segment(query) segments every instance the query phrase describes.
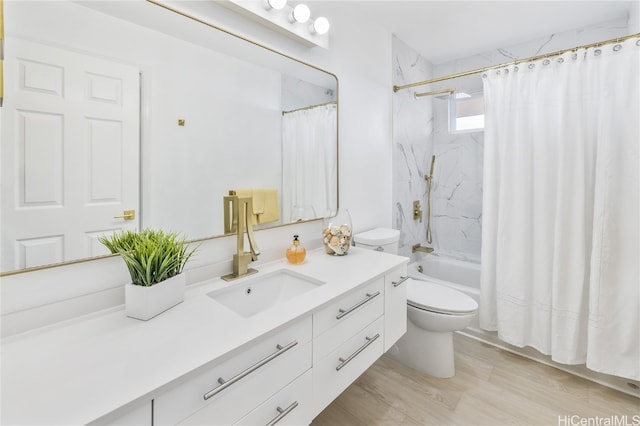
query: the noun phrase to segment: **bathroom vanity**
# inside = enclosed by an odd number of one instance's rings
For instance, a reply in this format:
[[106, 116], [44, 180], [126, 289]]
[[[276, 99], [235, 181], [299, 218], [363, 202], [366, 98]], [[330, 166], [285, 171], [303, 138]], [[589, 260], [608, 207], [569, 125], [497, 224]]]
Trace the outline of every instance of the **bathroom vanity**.
[[2, 346], [2, 424], [15, 424], [307, 424], [383, 354], [406, 330], [406, 258], [355, 247], [345, 256], [329, 256], [322, 250], [311, 251], [302, 265], [288, 265], [284, 260], [261, 265], [258, 273], [229, 283], [216, 278], [190, 285], [183, 303], [146, 322], [127, 318], [122, 307], [93, 314], [5, 339]]

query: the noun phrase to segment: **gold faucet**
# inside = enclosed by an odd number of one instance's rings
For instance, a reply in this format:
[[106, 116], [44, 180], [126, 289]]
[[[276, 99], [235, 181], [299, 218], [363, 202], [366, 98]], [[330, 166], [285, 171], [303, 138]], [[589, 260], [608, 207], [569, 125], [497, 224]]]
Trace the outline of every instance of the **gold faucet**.
[[429, 253], [433, 252], [434, 250], [433, 248], [429, 247], [424, 247], [419, 243], [412, 245], [412, 253], [420, 252]]
[[[223, 206], [224, 208], [224, 233], [227, 234], [237, 233], [237, 251], [233, 258], [233, 272], [221, 277], [224, 281], [229, 281], [258, 272], [258, 271], [252, 268], [248, 268], [249, 263], [258, 259], [259, 251], [256, 244], [251, 222], [251, 218], [253, 214], [252, 197], [241, 197], [237, 195], [235, 191], [231, 190], [228, 196], [224, 196]], [[244, 237], [245, 229], [248, 237], [250, 252], [244, 252]]]

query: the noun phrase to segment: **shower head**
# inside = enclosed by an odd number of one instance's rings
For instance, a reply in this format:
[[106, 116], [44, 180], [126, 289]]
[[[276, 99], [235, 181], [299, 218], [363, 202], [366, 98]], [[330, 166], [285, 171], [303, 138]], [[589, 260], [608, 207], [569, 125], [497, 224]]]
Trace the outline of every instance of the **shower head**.
[[433, 91], [420, 93], [414, 92], [414, 98], [417, 99], [421, 97], [428, 96], [433, 96], [437, 99], [448, 99], [454, 92], [455, 94], [455, 88], [447, 88], [445, 89], [437, 90]]
[[429, 175], [424, 176], [424, 178], [427, 182], [429, 184], [428, 186], [429, 188], [433, 177], [434, 166], [435, 160], [435, 155], [432, 155], [432, 156]]

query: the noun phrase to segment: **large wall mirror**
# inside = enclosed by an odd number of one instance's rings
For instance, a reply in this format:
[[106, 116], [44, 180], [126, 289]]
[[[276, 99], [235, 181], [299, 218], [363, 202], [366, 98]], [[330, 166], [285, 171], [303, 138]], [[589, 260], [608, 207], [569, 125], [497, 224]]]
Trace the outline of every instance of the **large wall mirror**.
[[[258, 199], [254, 220], [258, 229], [333, 215], [337, 209], [337, 80], [334, 75], [207, 25], [206, 10], [177, 12], [147, 1], [38, 1], [4, 0], [5, 36], [5, 99], [1, 111], [2, 273], [107, 254], [96, 237], [120, 229], [154, 227], [182, 233], [188, 240], [223, 235], [222, 200], [230, 189], [244, 191]], [[219, 7], [215, 2], [192, 2], [198, 8]], [[177, 2], [187, 8], [191, 2]]]

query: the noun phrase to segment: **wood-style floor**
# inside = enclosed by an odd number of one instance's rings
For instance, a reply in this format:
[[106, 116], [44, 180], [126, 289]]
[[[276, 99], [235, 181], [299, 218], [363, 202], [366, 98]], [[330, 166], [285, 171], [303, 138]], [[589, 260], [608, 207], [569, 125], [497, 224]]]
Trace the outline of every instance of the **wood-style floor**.
[[456, 356], [456, 377], [449, 379], [436, 379], [413, 370], [385, 356], [380, 359], [316, 418], [310, 426], [437, 425], [518, 425], [599, 426], [613, 425], [626, 426], [640, 426], [640, 399], [605, 387], [562, 371], [456, 334], [455, 340]]

